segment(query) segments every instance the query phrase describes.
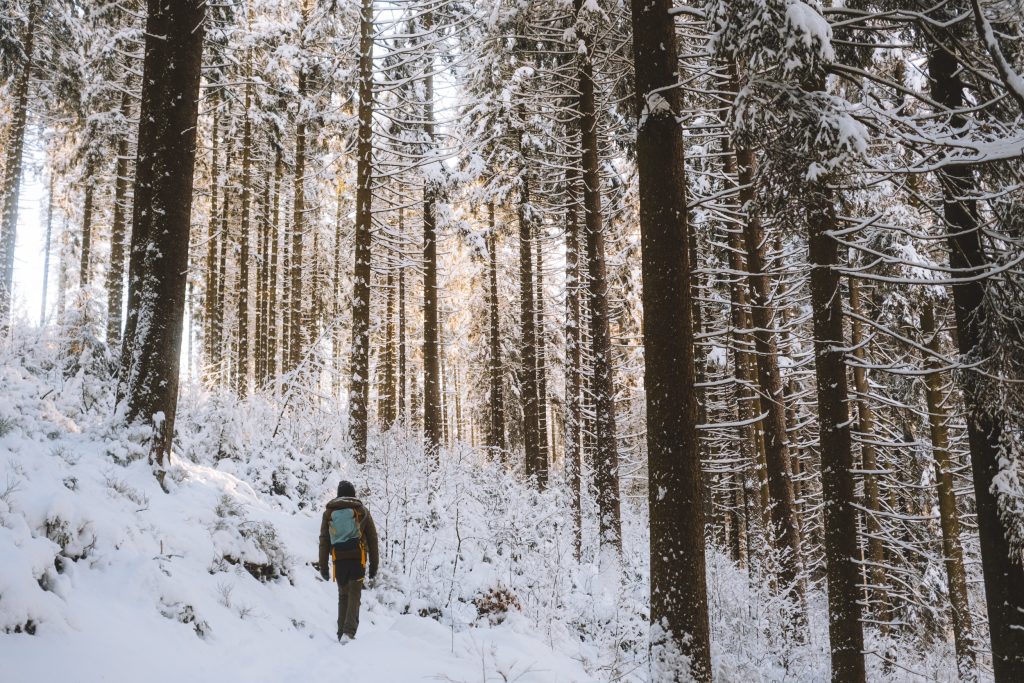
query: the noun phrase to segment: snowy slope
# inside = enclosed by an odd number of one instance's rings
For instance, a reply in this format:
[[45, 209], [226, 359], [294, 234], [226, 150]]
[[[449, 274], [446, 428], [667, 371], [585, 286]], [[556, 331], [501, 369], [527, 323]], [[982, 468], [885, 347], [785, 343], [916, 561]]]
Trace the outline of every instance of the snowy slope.
[[[464, 565], [457, 588], [429, 572], [452, 569], [440, 556], [396, 562], [396, 552], [386, 552], [380, 577], [363, 596], [363, 618], [358, 640], [343, 647], [335, 641], [336, 589], [315, 572], [319, 511], [312, 501], [326, 501], [347, 463], [335, 453], [322, 476], [281, 451], [265, 453], [248, 464], [229, 457], [203, 462], [211, 449], [196, 448], [173, 462], [169, 495], [162, 492], [130, 435], [111, 425], [109, 388], [87, 368], [65, 379], [64, 369], [26, 359], [23, 363], [4, 363], [0, 380], [0, 617], [0, 658], [4, 681], [155, 681], [206, 680], [285, 681], [350, 675], [374, 681], [453, 680], [585, 681], [592, 679], [564, 639], [553, 638], [516, 610], [493, 625], [470, 601], [495, 576], [492, 570]], [[367, 496], [386, 543], [395, 544], [397, 516], [379, 508], [388, 501], [383, 494]], [[277, 477], [277, 495], [245, 481], [244, 474], [269, 470], [290, 472]], [[184, 429], [200, 444], [212, 434], [199, 423], [211, 415], [197, 411], [184, 417]], [[263, 421], [251, 420], [258, 437], [270, 430]], [[404, 527], [406, 549], [411, 535], [424, 532]]]

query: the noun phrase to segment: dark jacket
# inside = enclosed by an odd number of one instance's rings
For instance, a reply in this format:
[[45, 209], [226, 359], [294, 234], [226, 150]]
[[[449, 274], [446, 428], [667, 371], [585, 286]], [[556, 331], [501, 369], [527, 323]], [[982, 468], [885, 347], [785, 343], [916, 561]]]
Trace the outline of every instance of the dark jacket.
[[[331, 547], [330, 536], [330, 520], [332, 512], [339, 509], [354, 508], [360, 512], [361, 520], [361, 542], [365, 549], [368, 560], [369, 572], [372, 578], [377, 572], [379, 561], [378, 536], [372, 517], [361, 501], [355, 498], [339, 498], [332, 499], [328, 504], [322, 516], [322, 520], [319, 539], [319, 566], [323, 574], [327, 571]], [[336, 560], [354, 560], [359, 561], [361, 557], [360, 548], [350, 550], [338, 550], [336, 554]]]

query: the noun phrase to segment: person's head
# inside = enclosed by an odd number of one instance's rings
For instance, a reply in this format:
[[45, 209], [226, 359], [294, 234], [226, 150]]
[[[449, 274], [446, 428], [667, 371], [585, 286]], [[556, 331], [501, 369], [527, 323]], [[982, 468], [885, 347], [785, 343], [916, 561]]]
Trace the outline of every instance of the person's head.
[[338, 484], [337, 493], [338, 497], [354, 498], [356, 494], [354, 485], [345, 479]]

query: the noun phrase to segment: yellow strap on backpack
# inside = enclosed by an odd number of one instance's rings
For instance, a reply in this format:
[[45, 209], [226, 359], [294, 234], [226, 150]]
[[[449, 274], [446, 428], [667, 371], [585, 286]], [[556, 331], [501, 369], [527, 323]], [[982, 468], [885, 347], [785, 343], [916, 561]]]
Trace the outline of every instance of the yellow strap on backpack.
[[333, 562], [332, 563], [332, 579], [337, 583], [337, 567], [336, 550], [332, 547], [331, 553]]

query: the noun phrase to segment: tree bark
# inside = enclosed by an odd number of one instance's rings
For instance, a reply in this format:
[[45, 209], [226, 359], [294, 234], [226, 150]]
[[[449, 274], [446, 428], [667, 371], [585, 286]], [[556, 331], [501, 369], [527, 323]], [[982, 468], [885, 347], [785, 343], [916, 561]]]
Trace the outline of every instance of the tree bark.
[[94, 207], [96, 164], [96, 155], [91, 149], [86, 152], [86, 162], [84, 176], [83, 219], [82, 223], [79, 279], [79, 287], [84, 288], [89, 286], [91, 282], [92, 241], [92, 227]]
[[[884, 551], [881, 539], [882, 529], [876, 513], [880, 512], [877, 455], [872, 440], [874, 436], [874, 414], [869, 401], [869, 386], [866, 369], [862, 366], [866, 358], [863, 324], [858, 318], [854, 318], [851, 327], [853, 352], [858, 364], [853, 367], [854, 384], [857, 395], [856, 400], [858, 420], [858, 430], [861, 435], [861, 467], [864, 479], [864, 506], [868, 512], [864, 513], [864, 523], [867, 534], [867, 592], [869, 606], [875, 617], [879, 617], [885, 612], [886, 594], [884, 587]], [[861, 315], [860, 289], [856, 277], [849, 277], [850, 310], [856, 315]]]
[[573, 163], [566, 174], [566, 325], [565, 429], [564, 450], [566, 483], [569, 487], [575, 558], [580, 560], [582, 545], [581, 453], [581, 389], [581, 347], [580, 256], [578, 190], [579, 170]]
[[361, 0], [358, 103], [356, 215], [354, 245], [351, 367], [349, 397], [349, 433], [356, 460], [361, 463], [366, 461], [367, 448], [369, 375], [369, 332], [372, 244], [372, 175], [373, 153], [372, 128], [373, 104], [373, 0]]
[[741, 148], [736, 151], [741, 204], [746, 213], [743, 225], [746, 262], [751, 299], [751, 312], [758, 379], [762, 395], [761, 407], [767, 414], [762, 424], [773, 539], [780, 556], [779, 580], [793, 602], [798, 604], [803, 599], [803, 589], [800, 575], [802, 560], [786, 423], [784, 394], [778, 362], [778, 344], [774, 329], [775, 310], [771, 297], [771, 283], [765, 269], [765, 237], [762, 223], [753, 208], [754, 194], [755, 158], [752, 150]]
[[488, 367], [489, 391], [489, 416], [488, 447], [495, 458], [502, 457], [505, 450], [505, 419], [503, 395], [503, 372], [501, 360], [499, 301], [498, 297], [497, 230], [495, 219], [494, 204], [492, 200], [488, 205], [488, 314], [489, 336], [488, 346], [489, 350]]
[[[676, 88], [678, 55], [670, 0], [632, 0], [633, 54], [636, 78], [638, 127], [637, 134], [644, 321], [645, 372], [650, 520], [651, 673], [652, 681], [711, 681], [711, 673], [704, 538], [703, 484], [696, 424], [693, 338], [683, 138], [676, 117], [681, 112], [680, 91]], [[688, 669], [680, 666], [679, 654], [688, 657]]]
[[926, 346], [933, 354], [926, 358], [925, 392], [940, 514], [943, 554], [946, 572], [955, 647], [961, 680], [969, 680], [976, 672], [975, 645], [972, 632], [973, 626], [968, 597], [964, 556], [960, 538], [960, 521], [957, 513], [953, 469], [949, 445], [947, 401], [939, 358], [943, 355], [942, 345], [937, 331], [933, 305], [929, 299], [924, 305], [921, 316], [921, 329]]
[[125, 418], [130, 423], [141, 423], [154, 428], [149, 440], [150, 458], [163, 485], [164, 464], [171, 449], [176, 413], [188, 256], [199, 90], [206, 5], [202, 0], [184, 0], [171, 4], [158, 0], [149, 0], [145, 48], [129, 276], [128, 314], [118, 398], [126, 402]]
[[578, 28], [585, 53], [578, 56], [579, 96], [579, 123], [581, 139], [581, 163], [586, 251], [588, 264], [593, 362], [593, 387], [596, 415], [595, 483], [598, 501], [600, 542], [621, 552], [621, 521], [614, 385], [604, 241], [597, 125], [593, 68], [593, 37], [579, 19], [584, 0], [574, 0]]
[[845, 347], [839, 273], [838, 242], [831, 236], [836, 227], [832, 190], [822, 183], [807, 184], [804, 195], [809, 229], [808, 255], [814, 339], [824, 514], [824, 546], [828, 587], [829, 631], [833, 682], [861, 683], [865, 680], [864, 643], [861, 617], [859, 580], [860, 572], [855, 560], [859, 556], [857, 518], [854, 506], [853, 455], [847, 402], [848, 390], [844, 351]]
[[[431, 456], [437, 459], [443, 438], [441, 398], [440, 340], [438, 305], [437, 263], [436, 202], [438, 189], [433, 178], [425, 177], [423, 190], [424, 324], [423, 356], [424, 362], [424, 392], [423, 401], [425, 450]], [[430, 47], [424, 82], [425, 99], [424, 104], [424, 133], [429, 145], [433, 145], [434, 135], [433, 70], [435, 61]], [[423, 32], [429, 36], [433, 25], [432, 13], [428, 11], [423, 16]]]
[[238, 398], [244, 398], [248, 395], [250, 362], [249, 345], [249, 268], [251, 235], [250, 216], [252, 200], [252, 175], [251, 171], [252, 159], [252, 120], [250, 110], [252, 103], [252, 95], [251, 50], [246, 56], [246, 82], [244, 98], [242, 151], [241, 210], [239, 232], [239, 266], [237, 288], [238, 301], [237, 306], [236, 386], [235, 390]]
[[538, 486], [543, 489], [548, 486], [550, 454], [548, 418], [547, 361], [544, 304], [543, 249], [541, 234], [537, 234], [534, 241], [536, 256], [535, 261], [536, 267], [535, 316], [537, 373], [537, 427], [539, 455], [536, 465], [537, 479]]
[[520, 389], [524, 418], [523, 431], [525, 458], [524, 473], [529, 480], [536, 477], [541, 450], [538, 427], [537, 376], [536, 343], [533, 260], [531, 247], [533, 218], [530, 203], [530, 188], [528, 170], [524, 167], [521, 171], [519, 204], [518, 208], [520, 276], [520, 325], [521, 329], [520, 350], [521, 361]]
[[[115, 186], [110, 249], [110, 265], [107, 272], [106, 286], [108, 298], [106, 335], [108, 346], [114, 348], [120, 345], [123, 313], [124, 274], [125, 270], [126, 214], [129, 177], [129, 135], [123, 132], [118, 140], [115, 168]], [[120, 113], [125, 122], [129, 119], [131, 99], [127, 91], [122, 94]]]

